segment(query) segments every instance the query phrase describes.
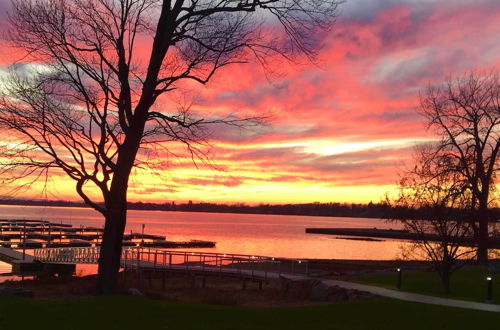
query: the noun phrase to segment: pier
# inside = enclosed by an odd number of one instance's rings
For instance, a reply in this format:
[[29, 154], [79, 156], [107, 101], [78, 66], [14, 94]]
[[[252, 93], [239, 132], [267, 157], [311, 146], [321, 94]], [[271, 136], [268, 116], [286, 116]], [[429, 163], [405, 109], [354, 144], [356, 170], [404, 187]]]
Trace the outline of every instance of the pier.
[[[372, 239], [370, 238], [393, 239], [400, 240], [419, 241], [422, 239], [421, 235], [417, 233], [413, 233], [406, 230], [390, 229], [364, 228], [306, 228], [304, 232], [313, 234], [336, 235], [342, 238], [365, 238]], [[451, 242], [462, 244], [465, 246], [473, 246], [476, 242], [473, 237], [460, 238], [454, 238], [449, 238]], [[442, 240], [441, 236], [429, 233], [424, 236], [425, 240], [430, 241], [438, 242]], [[489, 238], [489, 248], [500, 248], [500, 239], [496, 238]]]
[[20, 252], [6, 247], [0, 247], [0, 260], [11, 265], [12, 265], [12, 275], [16, 275], [21, 276], [39, 274], [37, 275], [51, 274], [68, 275], [74, 273], [76, 268], [75, 264], [43, 263], [39, 261], [35, 260], [34, 256], [31, 255], [24, 252]]
[[[124, 274], [131, 271], [137, 271], [141, 277], [145, 274], [160, 273], [185, 273], [198, 276], [208, 276], [212, 275], [236, 277], [257, 281], [279, 280], [284, 276], [296, 275], [309, 276], [309, 266], [307, 260], [236, 254], [213, 253], [207, 252], [195, 252], [172, 250], [163, 250], [135, 247], [122, 249], [121, 266], [124, 270]], [[91, 248], [47, 248], [34, 250], [34, 259], [42, 262], [69, 264], [97, 264], [99, 257], [99, 247]]]
[[[29, 249], [63, 247], [99, 247], [102, 241], [103, 228], [93, 227], [74, 227], [70, 224], [59, 223], [42, 220], [8, 219], [0, 219], [0, 247], [4, 247], [14, 249]], [[153, 248], [214, 248], [216, 243], [211, 241], [193, 240], [181, 242], [167, 240], [165, 236], [144, 233], [144, 227], [141, 233], [130, 232], [124, 235], [122, 245], [128, 247], [141, 245]]]

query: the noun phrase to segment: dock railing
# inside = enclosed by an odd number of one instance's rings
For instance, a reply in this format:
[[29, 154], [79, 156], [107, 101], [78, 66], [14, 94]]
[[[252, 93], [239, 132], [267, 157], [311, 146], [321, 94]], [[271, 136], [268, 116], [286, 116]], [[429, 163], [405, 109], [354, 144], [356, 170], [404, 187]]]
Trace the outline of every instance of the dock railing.
[[[122, 248], [121, 266], [126, 269], [141, 269], [212, 272], [238, 274], [264, 275], [266, 278], [268, 273], [280, 274], [292, 274], [309, 275], [308, 260], [251, 255], [205, 252], [166, 250], [136, 247]], [[34, 258], [42, 262], [53, 263], [88, 264], [98, 264], [100, 247], [88, 247], [80, 248], [72, 247], [70, 248], [52, 248], [34, 249]]]
[[100, 247], [66, 247], [62, 248], [46, 248], [34, 249], [34, 258], [39, 261], [47, 263], [74, 264], [97, 264], [99, 259]]

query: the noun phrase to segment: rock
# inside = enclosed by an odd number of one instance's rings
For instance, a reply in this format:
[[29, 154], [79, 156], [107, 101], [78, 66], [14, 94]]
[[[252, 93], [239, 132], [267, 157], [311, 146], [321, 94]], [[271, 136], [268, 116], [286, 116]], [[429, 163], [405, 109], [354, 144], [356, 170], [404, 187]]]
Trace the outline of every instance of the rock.
[[308, 299], [310, 296], [310, 292], [312, 287], [315, 283], [320, 281], [309, 279], [289, 279], [282, 277], [281, 280], [282, 287], [284, 287], [283, 296], [296, 298], [303, 299]]
[[317, 283], [313, 283], [312, 288], [311, 286], [309, 298], [314, 301], [329, 301], [330, 291], [331, 288], [327, 286], [327, 285], [320, 281], [315, 282]]
[[328, 301], [335, 302], [340, 302], [347, 301], [349, 300], [348, 291], [345, 289], [341, 287], [337, 286], [333, 286], [328, 288]]
[[21, 297], [32, 298], [33, 296], [33, 291], [22, 288], [15, 288], [4, 286], [0, 286], [0, 296], [12, 296]]
[[339, 286], [330, 286], [319, 280], [315, 279], [293, 279], [282, 277], [281, 280], [282, 287], [284, 287], [283, 296], [302, 299], [309, 299], [314, 301], [331, 302], [339, 302], [373, 298], [377, 296], [370, 293], [351, 289], [346, 289]]
[[144, 294], [139, 290], [135, 288], [129, 288], [127, 291], [130, 295], [135, 296], [144, 296]]
[[496, 273], [500, 273], [500, 259], [492, 259], [488, 261], [488, 265], [491, 272]]
[[311, 300], [320, 301], [338, 302], [349, 301], [372, 298], [377, 297], [370, 293], [351, 289], [347, 289], [337, 286], [329, 286], [319, 281], [311, 288], [310, 297]]

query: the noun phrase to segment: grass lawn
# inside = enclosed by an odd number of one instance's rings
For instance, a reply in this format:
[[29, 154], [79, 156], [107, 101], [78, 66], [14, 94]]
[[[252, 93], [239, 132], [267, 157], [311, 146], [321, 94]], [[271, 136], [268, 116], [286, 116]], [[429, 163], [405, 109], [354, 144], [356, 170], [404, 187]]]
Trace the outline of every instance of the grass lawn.
[[[437, 274], [433, 272], [421, 272], [403, 271], [402, 278], [402, 290], [407, 291], [449, 298], [467, 300], [481, 302], [485, 302], [487, 295], [487, 284], [486, 277], [490, 275], [493, 279], [493, 295], [495, 303], [500, 303], [500, 274], [491, 274], [486, 267], [470, 266], [458, 270], [452, 275], [451, 282], [451, 294], [444, 294], [440, 280]], [[373, 274], [356, 277], [355, 280], [366, 284], [371, 284], [395, 289], [397, 276], [395, 271], [393, 274]]]
[[340, 329], [344, 330], [357, 329], [419, 329], [500, 329], [500, 314], [435, 306], [384, 299], [374, 299], [336, 304], [307, 307], [279, 308], [251, 308], [182, 303], [126, 296], [77, 299], [0, 299], [0, 329], [35, 329], [39, 330], [48, 329], [94, 330], [103, 329], [180, 329], [206, 330], [253, 329], [288, 329]]

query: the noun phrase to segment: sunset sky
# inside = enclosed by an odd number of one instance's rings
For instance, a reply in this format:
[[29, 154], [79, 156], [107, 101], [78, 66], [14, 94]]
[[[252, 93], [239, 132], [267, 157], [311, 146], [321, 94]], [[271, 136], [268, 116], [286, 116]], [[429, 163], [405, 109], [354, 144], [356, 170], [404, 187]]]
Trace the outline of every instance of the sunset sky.
[[[264, 114], [268, 117], [266, 125], [247, 129], [228, 127], [213, 129], [212, 158], [219, 171], [201, 164], [197, 168], [185, 159], [171, 159], [168, 169], [157, 176], [140, 172], [131, 180], [129, 200], [154, 202], [177, 201], [240, 202], [251, 203], [352, 202], [378, 202], [397, 180], [398, 171], [411, 157], [414, 146], [433, 138], [416, 112], [419, 102], [419, 92], [428, 85], [444, 81], [447, 77], [461, 75], [471, 70], [500, 69], [500, 1], [496, 0], [348, 0], [341, 8], [341, 13], [333, 30], [326, 35], [316, 64], [283, 65], [278, 76], [271, 76], [256, 64], [228, 67], [222, 71], [205, 87], [195, 86], [187, 90], [185, 95], [197, 111]], [[48, 198], [78, 200], [72, 182], [59, 177], [53, 177]], [[0, 74], [5, 72], [14, 59], [7, 51], [0, 54]], [[37, 197], [39, 185], [29, 191], [25, 191], [18, 197]], [[0, 0], [0, 11], [4, 20], [9, 0]], [[6, 24], [0, 24], [0, 29], [6, 31]], [[8, 191], [3, 187], [0, 194]]]

